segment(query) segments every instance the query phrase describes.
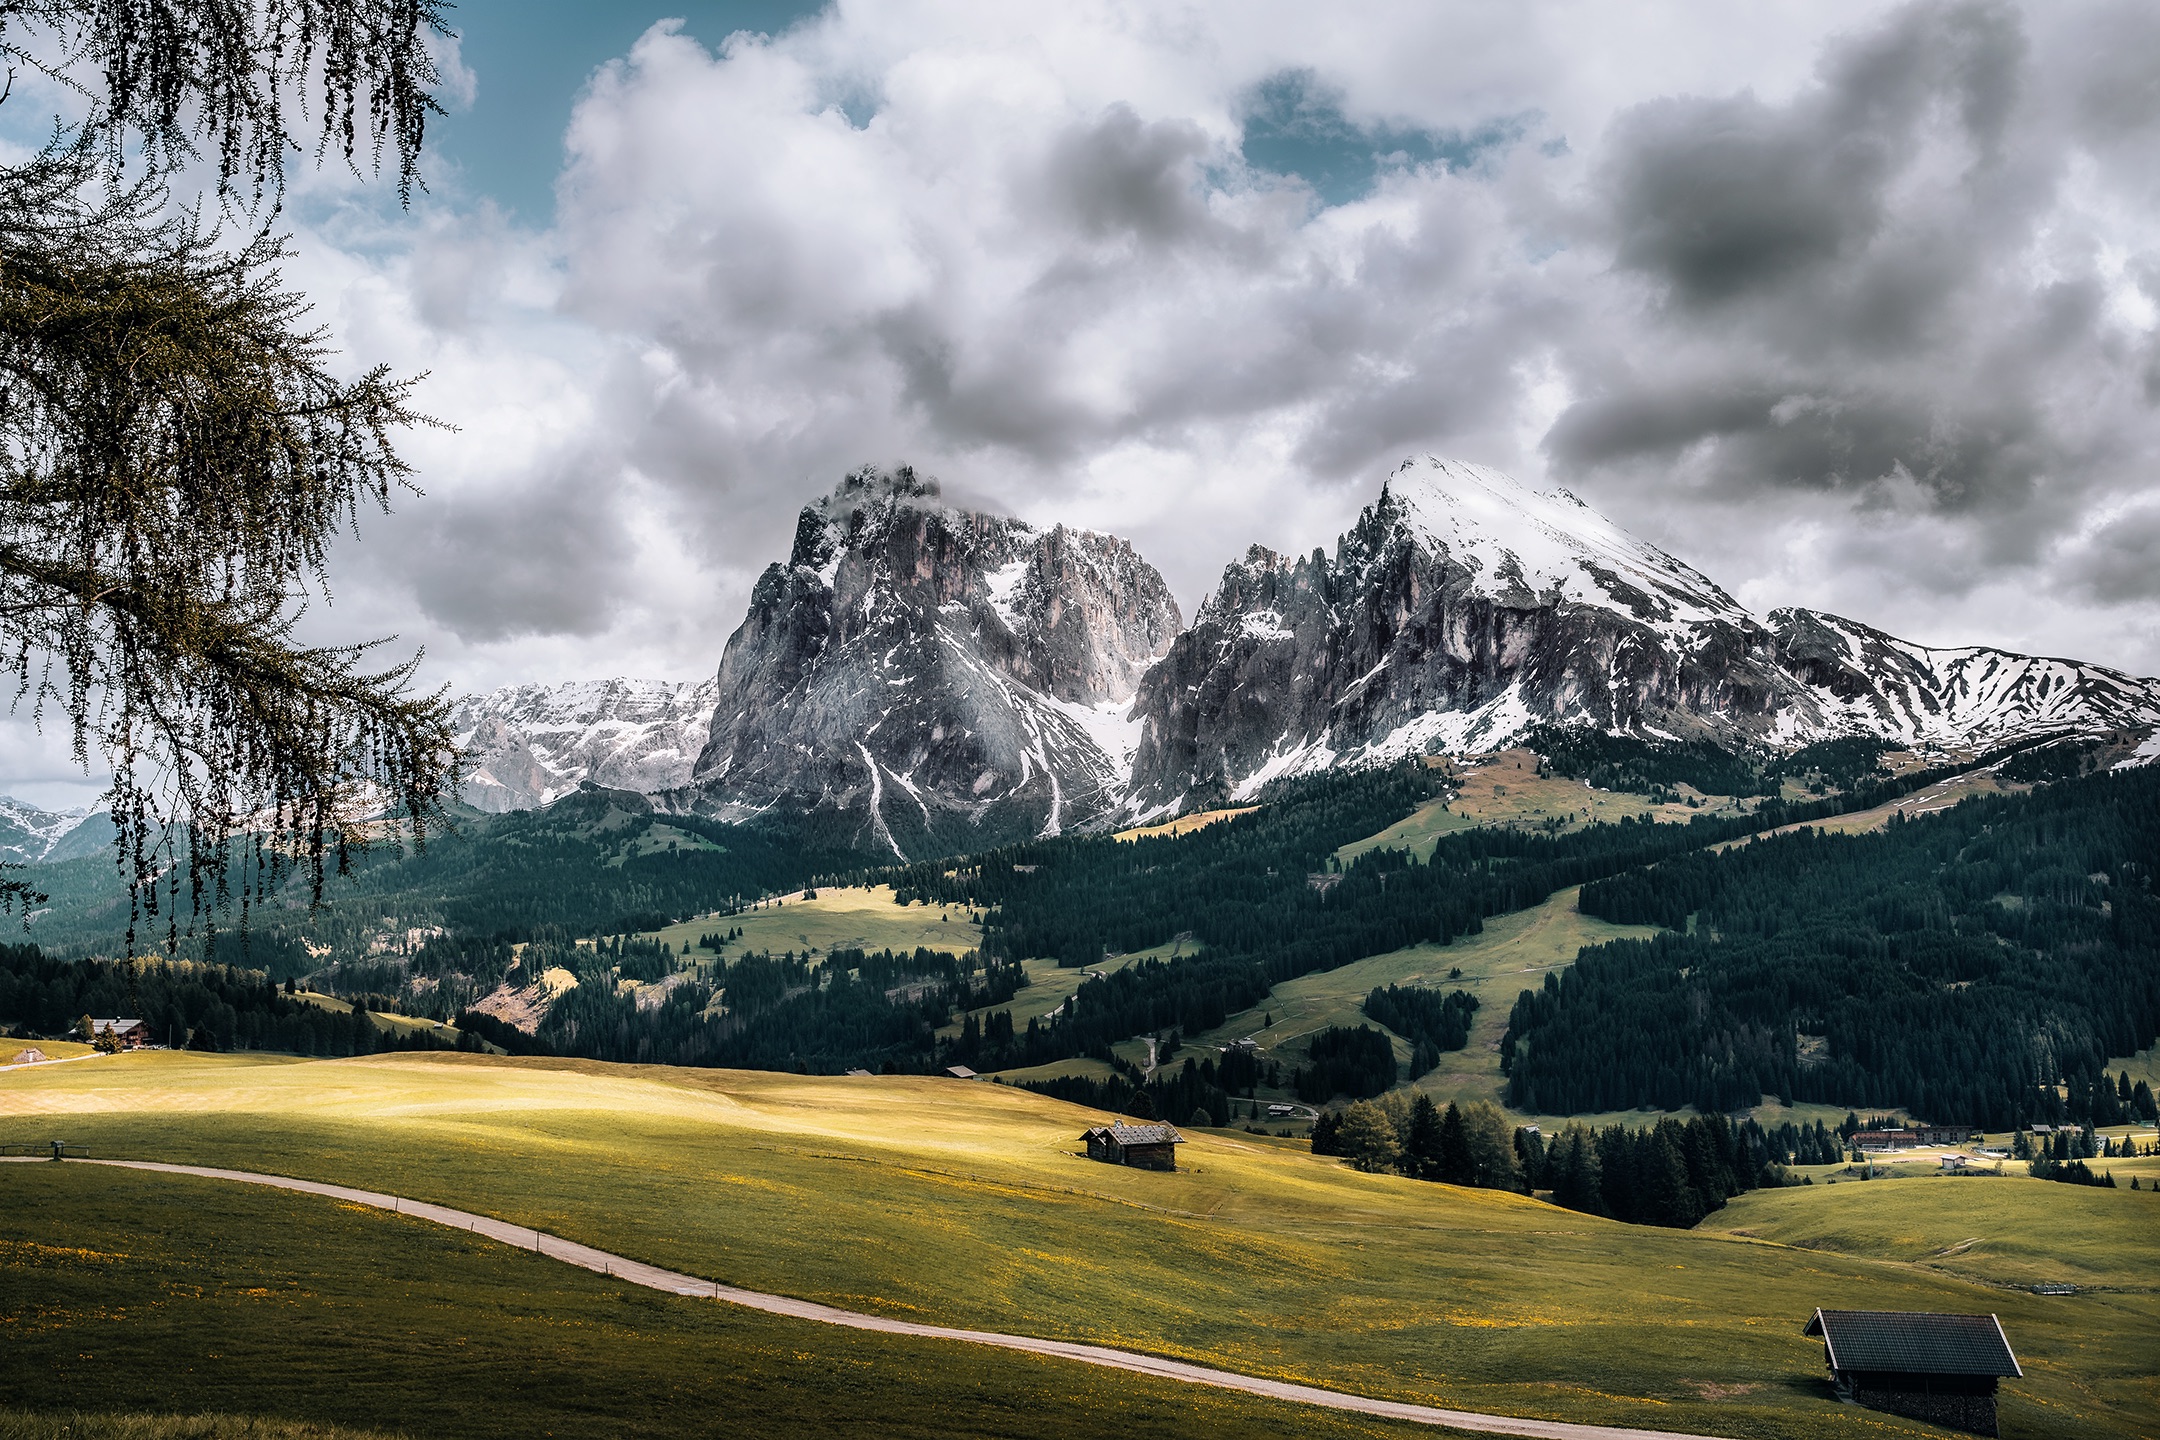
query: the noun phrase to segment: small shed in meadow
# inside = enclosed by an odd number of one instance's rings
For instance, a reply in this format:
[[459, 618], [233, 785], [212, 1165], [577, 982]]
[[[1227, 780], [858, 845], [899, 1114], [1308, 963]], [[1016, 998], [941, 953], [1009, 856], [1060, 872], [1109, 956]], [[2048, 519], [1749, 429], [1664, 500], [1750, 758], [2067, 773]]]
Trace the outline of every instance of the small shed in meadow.
[[946, 1073], [949, 1077], [962, 1080], [974, 1080], [980, 1078], [977, 1072], [964, 1065], [954, 1065], [946, 1068]]
[[42, 1063], [48, 1058], [43, 1050], [32, 1047], [16, 1052], [9, 1063], [19, 1065]]
[[1184, 1142], [1175, 1128], [1167, 1124], [1114, 1124], [1092, 1128], [1082, 1135], [1090, 1158], [1101, 1162], [1168, 1171], [1176, 1170], [1175, 1146]]
[[1999, 1379], [2023, 1375], [1995, 1314], [1816, 1310], [1803, 1333], [1821, 1338], [1839, 1400], [1987, 1437], [1998, 1435], [1996, 1397]]

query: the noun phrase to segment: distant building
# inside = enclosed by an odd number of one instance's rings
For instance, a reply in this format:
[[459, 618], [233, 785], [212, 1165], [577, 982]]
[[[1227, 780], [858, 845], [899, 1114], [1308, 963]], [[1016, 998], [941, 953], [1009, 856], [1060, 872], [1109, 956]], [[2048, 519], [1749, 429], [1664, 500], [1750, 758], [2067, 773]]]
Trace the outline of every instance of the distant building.
[[1891, 1130], [1887, 1131], [1862, 1131], [1855, 1134], [1852, 1142], [1858, 1149], [1882, 1151], [1911, 1148], [1919, 1143], [1917, 1132], [1909, 1130]]
[[1108, 1163], [1168, 1171], [1176, 1170], [1175, 1146], [1184, 1142], [1175, 1128], [1167, 1124], [1113, 1125], [1091, 1128], [1082, 1135], [1091, 1159]]
[[124, 1049], [142, 1048], [150, 1044], [150, 1032], [146, 1023], [139, 1018], [92, 1018], [92, 1034], [84, 1038], [94, 1043], [100, 1037], [111, 1034]]
[[1884, 1412], [1985, 1436], [1998, 1435], [1996, 1397], [1999, 1379], [2023, 1375], [1994, 1314], [1817, 1310], [1803, 1333], [1821, 1337], [1839, 1400]]
[[1965, 1170], [1972, 1162], [1971, 1157], [1961, 1153], [1953, 1153], [1940, 1156], [1940, 1162], [1944, 1172], [1955, 1172]]
[[9, 1063], [19, 1065], [41, 1063], [48, 1058], [42, 1050], [33, 1047], [17, 1052]]
[[872, 1076], [872, 1072], [867, 1069], [859, 1068], [853, 1068], [845, 1072], [848, 1077], [861, 1077], [866, 1078]]
[[952, 1078], [964, 1080], [972, 1080], [980, 1078], [977, 1072], [964, 1065], [947, 1066], [946, 1073]]
[[1956, 1145], [1968, 1144], [1980, 1134], [1970, 1126], [1915, 1126], [1911, 1128], [1919, 1144], [1923, 1146]]

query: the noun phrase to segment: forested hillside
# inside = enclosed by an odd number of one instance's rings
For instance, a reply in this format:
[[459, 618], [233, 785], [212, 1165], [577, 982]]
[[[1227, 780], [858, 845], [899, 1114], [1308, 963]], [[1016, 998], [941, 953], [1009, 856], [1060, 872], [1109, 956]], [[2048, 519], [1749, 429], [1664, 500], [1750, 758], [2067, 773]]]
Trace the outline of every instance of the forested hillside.
[[[205, 954], [200, 941], [183, 940], [183, 952], [266, 970], [274, 981], [307, 973], [324, 962], [309, 951], [347, 961], [363, 958], [379, 939], [415, 931], [444, 933], [463, 943], [522, 942], [540, 934], [607, 935], [641, 931], [863, 865], [864, 856], [814, 829], [778, 824], [731, 826], [698, 817], [659, 814], [641, 794], [589, 787], [543, 810], [495, 816], [469, 815], [416, 853], [389, 847], [355, 857], [350, 874], [327, 883], [323, 907], [309, 914], [304, 893], [279, 893], [256, 912], [244, 945], [231, 914], [222, 917], [218, 948]], [[49, 953], [119, 955], [128, 902], [109, 856], [25, 871], [52, 899], [26, 935]], [[141, 928], [147, 944], [161, 944], [166, 926], [161, 920]]]
[[2082, 1117], [2107, 1056], [2138, 1051], [2160, 1034], [2160, 906], [2151, 887], [2160, 856], [2160, 771], [2145, 769], [2062, 781], [2027, 795], [1985, 797], [1869, 835], [1832, 835], [1803, 830], [1726, 851], [1678, 855], [1584, 886], [1581, 909], [1609, 920], [1666, 925], [1674, 934], [1587, 949], [1573, 968], [1518, 999], [1502, 1049], [1512, 1104], [1545, 1114], [1647, 1107], [1729, 1110], [1766, 1095], [1851, 1106], [1904, 1107], [1940, 1122], [2001, 1125]]
[[1862, 783], [1851, 792], [1791, 806], [1772, 798], [1751, 814], [1700, 817], [1686, 825], [1628, 821], [1558, 834], [1478, 828], [1442, 836], [1423, 864], [1406, 851], [1378, 848], [1341, 867], [1334, 850], [1385, 828], [1438, 791], [1439, 778], [1415, 762], [1387, 769], [1289, 782], [1269, 791], [1261, 809], [1190, 833], [1122, 841], [1105, 836], [1064, 837], [998, 850], [963, 863], [939, 862], [893, 871], [899, 895], [983, 907], [986, 951], [1009, 957], [1053, 957], [1066, 966], [1096, 966], [1108, 955], [1144, 951], [1186, 937], [1198, 951], [1167, 960], [1144, 960], [1085, 983], [1048, 1024], [1028, 1026], [992, 1064], [1031, 1065], [1078, 1055], [1106, 1055], [1110, 1044], [1136, 1034], [1213, 1028], [1284, 981], [1419, 943], [1443, 944], [1480, 931], [1485, 919], [1535, 905], [1560, 890], [1786, 823], [1836, 814], [1900, 795], [1941, 774], [1933, 771]]
[[[1584, 913], [1674, 933], [1595, 949], [1514, 1005], [1502, 1055], [1514, 1105], [1538, 1113], [1749, 1106], [1764, 1094], [1994, 1125], [2078, 1110], [2107, 1055], [2134, 1052], [2160, 1031], [2160, 980], [2151, 881], [2160, 777], [2150, 772], [2059, 780], [2028, 797], [2000, 796], [1866, 836], [1782, 835], [1718, 853], [1711, 846], [1904, 795], [1946, 772], [1875, 773], [1879, 745], [1838, 743], [1807, 760], [1808, 786], [1835, 775], [1843, 792], [1670, 825], [1628, 820], [1558, 834], [1500, 827], [1441, 834], [1426, 860], [1383, 847], [1339, 864], [1338, 848], [1381, 831], [1436, 798], [1444, 776], [1418, 763], [1279, 784], [1255, 811], [1176, 837], [1063, 836], [956, 860], [864, 872], [860, 854], [804, 834], [658, 814], [642, 797], [591, 788], [548, 809], [477, 820], [418, 854], [365, 856], [320, 913], [268, 905], [202, 955], [250, 997], [301, 974], [338, 993], [470, 1026], [510, 1044], [605, 1059], [789, 1069], [996, 1070], [1113, 1054], [1130, 1037], [1210, 1031], [1288, 981], [1422, 943], [1444, 944], [1578, 884]], [[979, 954], [849, 955], [687, 953], [621, 937], [795, 887], [841, 879], [891, 882], [900, 901], [953, 902], [983, 917]], [[1353, 1028], [1285, 1059], [1278, 1082], [1313, 1099], [1382, 1091], [1403, 1076], [1380, 1033]], [[1409, 1079], [1464, 1042], [1477, 1010], [1470, 994], [1381, 987], [1362, 1010], [1410, 1043]], [[35, 986], [0, 997], [0, 1022], [54, 1029], [53, 954], [95, 953], [116, 925], [92, 906], [59, 904], [30, 933], [45, 945]], [[1619, 767], [1653, 788], [1711, 760], [1689, 747], [1559, 740], [1557, 766]], [[317, 1050], [336, 1042], [266, 998], [264, 1025], [212, 1025], [222, 1043]], [[536, 1036], [515, 1038], [468, 1008], [501, 985], [553, 996]], [[1014, 1018], [1024, 958], [1106, 971]], [[1176, 1080], [1161, 1073], [1162, 1103], [1214, 1111], [1252, 1077]], [[2083, 761], [2040, 753], [2009, 760], [2045, 779], [2076, 774]], [[88, 967], [62, 989], [108, 993], [115, 969]], [[541, 983], [554, 967], [578, 977], [574, 990]]]

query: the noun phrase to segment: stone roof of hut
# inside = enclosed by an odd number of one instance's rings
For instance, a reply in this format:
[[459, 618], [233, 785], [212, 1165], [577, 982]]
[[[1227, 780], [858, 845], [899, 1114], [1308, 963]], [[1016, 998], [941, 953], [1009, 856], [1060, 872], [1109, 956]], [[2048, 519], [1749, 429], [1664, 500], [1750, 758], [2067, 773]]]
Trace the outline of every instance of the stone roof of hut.
[[1849, 1311], [1817, 1309], [1803, 1333], [1824, 1338], [1832, 1368], [1845, 1371], [1976, 1376], [2019, 1376], [2023, 1375], [1995, 1315], [1920, 1312]]

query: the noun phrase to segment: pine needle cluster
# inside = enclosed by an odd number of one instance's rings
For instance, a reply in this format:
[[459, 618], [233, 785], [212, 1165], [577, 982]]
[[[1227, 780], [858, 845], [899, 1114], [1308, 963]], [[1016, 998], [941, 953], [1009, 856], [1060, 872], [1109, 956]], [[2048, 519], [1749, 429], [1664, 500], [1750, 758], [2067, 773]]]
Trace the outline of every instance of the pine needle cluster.
[[[324, 335], [276, 269], [287, 248], [265, 228], [228, 247], [218, 227], [173, 206], [167, 182], [207, 150], [225, 215], [282, 199], [290, 110], [313, 87], [319, 99], [317, 153], [395, 162], [401, 198], [409, 196], [437, 73], [429, 44], [444, 29], [436, 0], [0, 0], [0, 59], [44, 70], [85, 96], [89, 112], [28, 161], [0, 168], [0, 638], [19, 709], [68, 726], [77, 763], [110, 767], [109, 802], [137, 919], [163, 914], [168, 947], [178, 945], [180, 907], [209, 924], [238, 895], [244, 931], [250, 907], [299, 868], [319, 901], [326, 867], [344, 868], [354, 847], [389, 834], [423, 843], [454, 792], [458, 768], [444, 695], [413, 691], [415, 664], [377, 658], [381, 642], [320, 647], [295, 632], [311, 595], [325, 595], [330, 544], [414, 484], [394, 437], [430, 420], [411, 407], [412, 382], [377, 366], [348, 381], [333, 374]], [[0, 907], [25, 908], [38, 898], [21, 881], [0, 881]]]

